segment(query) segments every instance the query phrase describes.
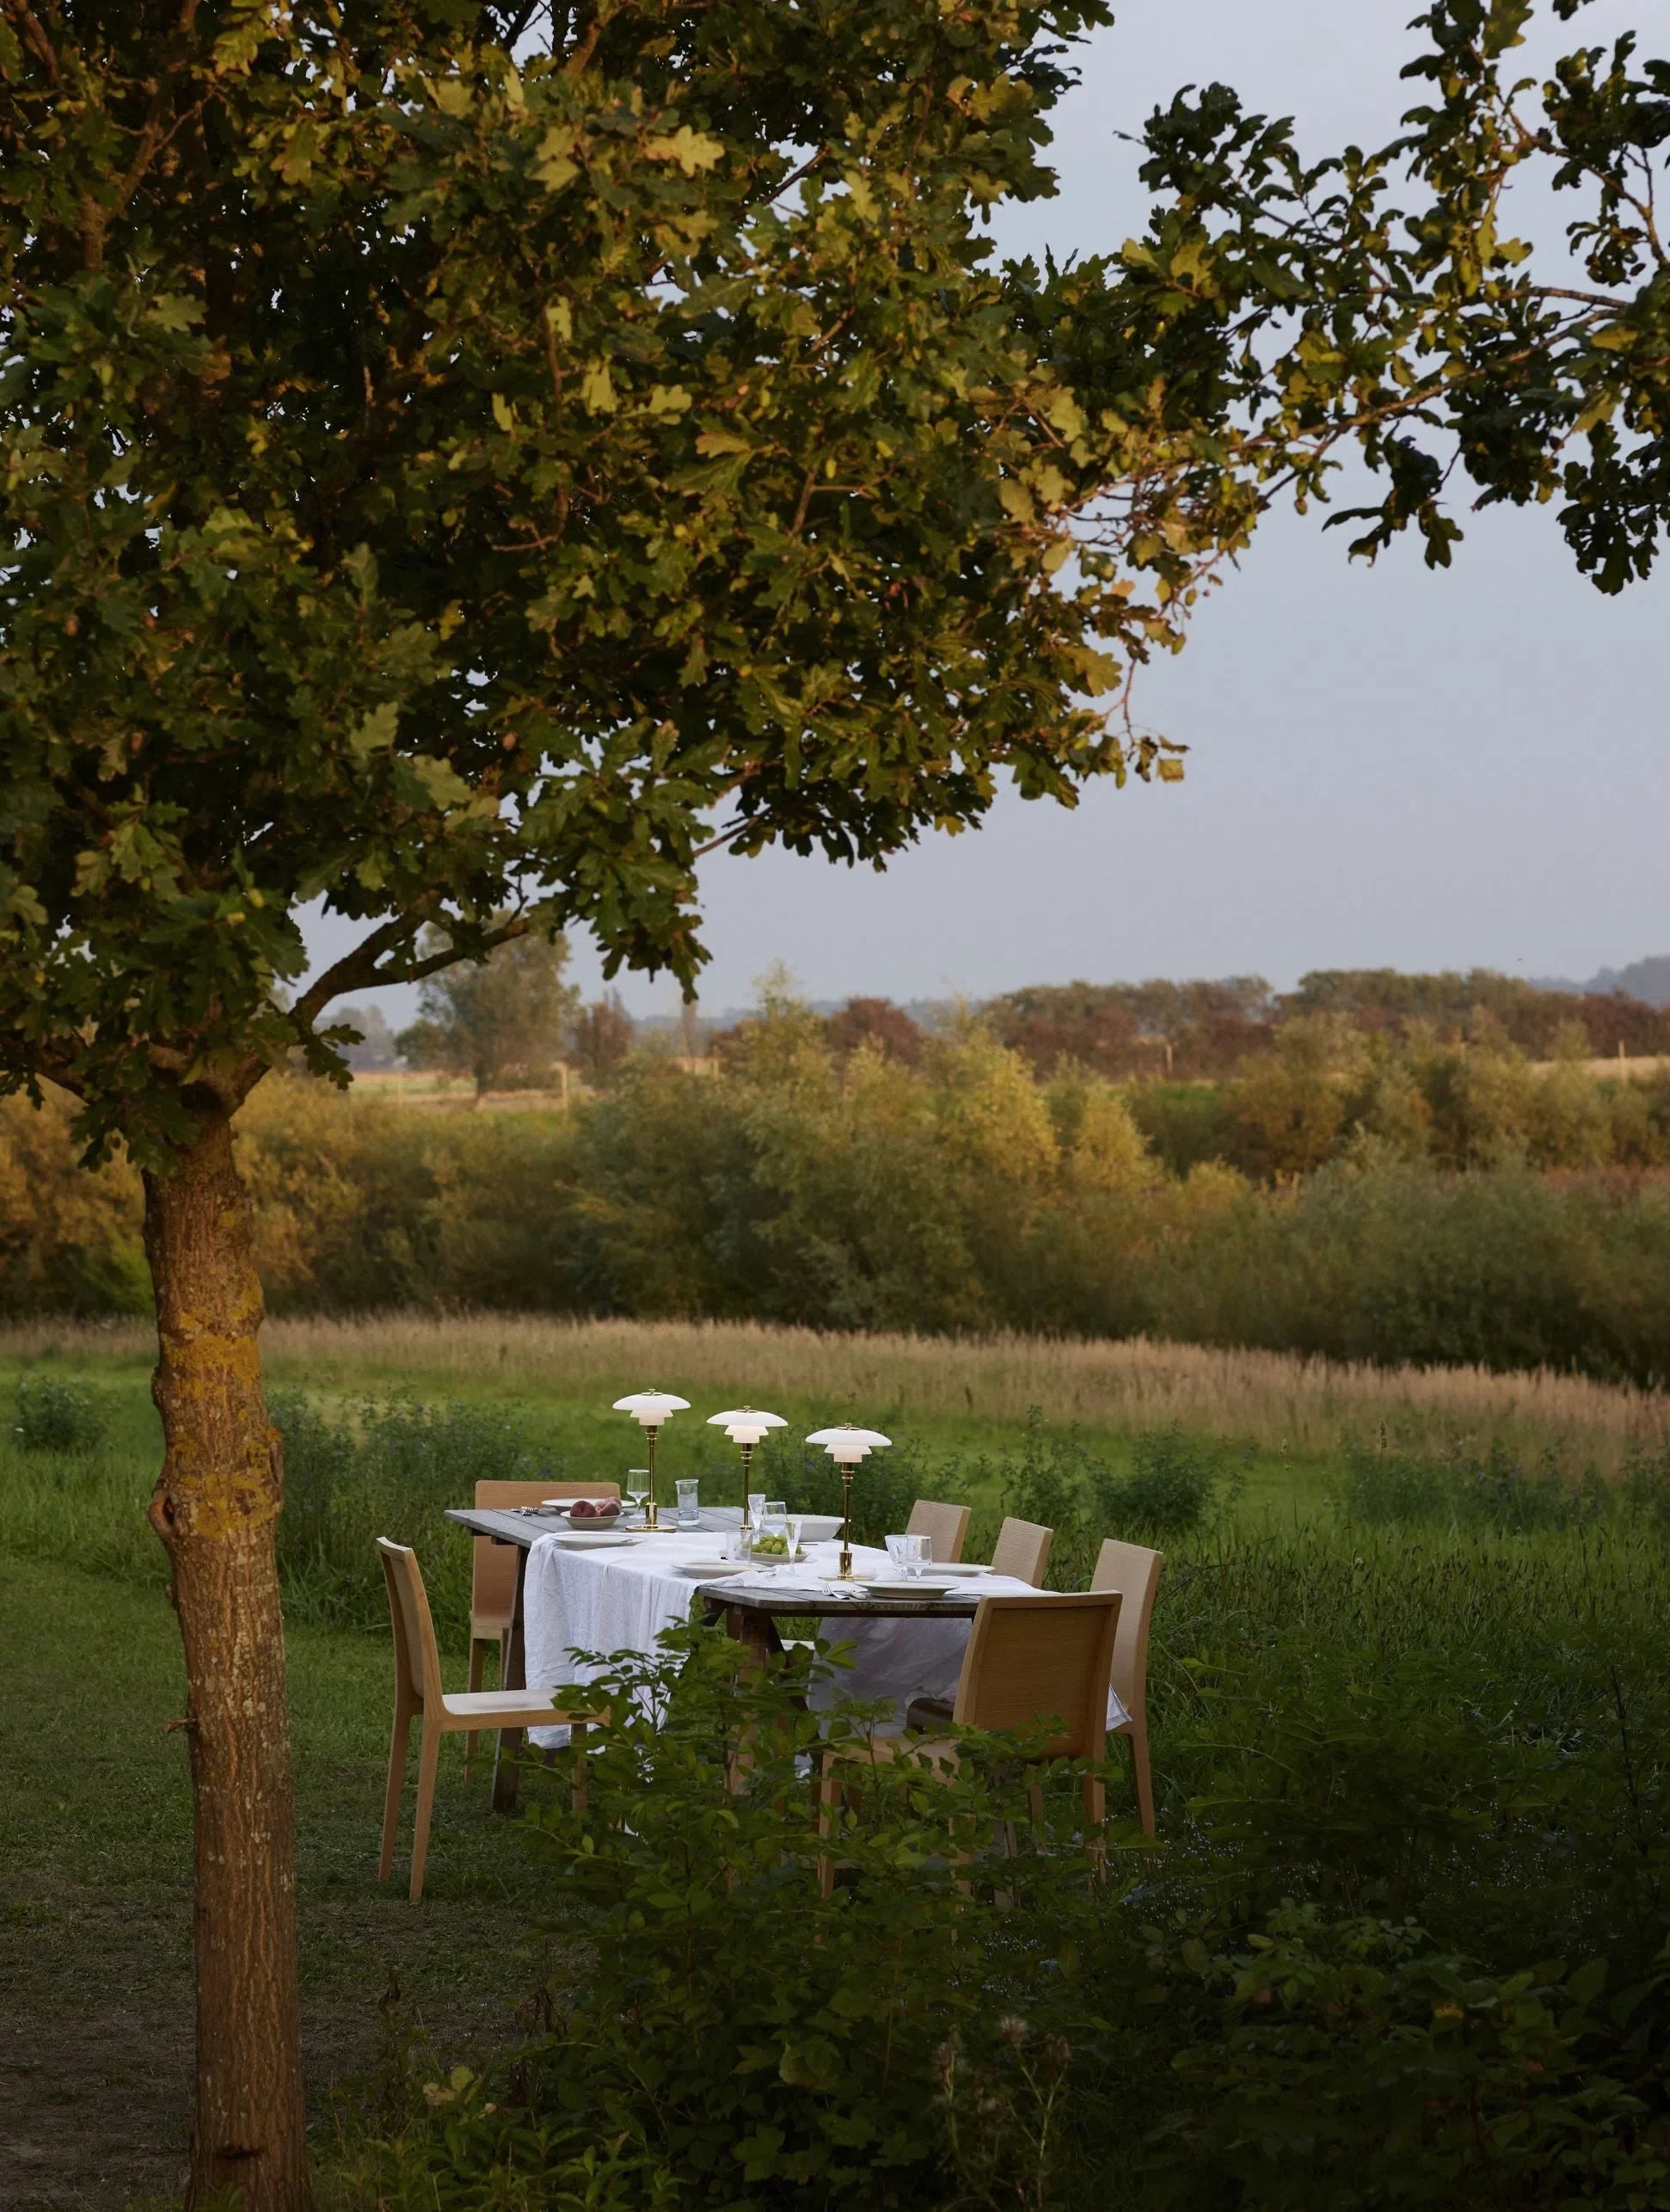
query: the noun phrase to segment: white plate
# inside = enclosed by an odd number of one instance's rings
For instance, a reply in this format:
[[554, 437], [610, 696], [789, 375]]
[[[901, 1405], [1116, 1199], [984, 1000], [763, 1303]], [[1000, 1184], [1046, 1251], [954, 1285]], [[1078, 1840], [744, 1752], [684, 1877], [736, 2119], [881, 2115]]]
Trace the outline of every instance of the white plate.
[[721, 1560], [676, 1563], [675, 1571], [691, 1579], [701, 1581], [715, 1580], [743, 1575], [750, 1570], [745, 1564]]
[[950, 1594], [950, 1586], [943, 1582], [906, 1581], [902, 1580], [863, 1580], [858, 1584], [869, 1594], [875, 1597], [924, 1600], [942, 1598]]
[[571, 1529], [568, 1533], [556, 1533], [552, 1540], [568, 1548], [611, 1548], [627, 1546], [635, 1544], [638, 1539], [630, 1534], [611, 1531], [586, 1532]]
[[987, 1565], [977, 1563], [932, 1563], [932, 1572], [936, 1576], [949, 1576], [961, 1578], [973, 1578], [986, 1575], [992, 1571]]

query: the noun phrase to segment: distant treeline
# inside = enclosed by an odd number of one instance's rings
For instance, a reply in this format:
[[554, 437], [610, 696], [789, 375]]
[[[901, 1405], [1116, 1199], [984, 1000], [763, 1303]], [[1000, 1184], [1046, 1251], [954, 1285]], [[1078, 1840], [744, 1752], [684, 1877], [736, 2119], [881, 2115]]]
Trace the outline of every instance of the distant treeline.
[[[638, 1054], [609, 1089], [567, 1112], [427, 1112], [338, 1093], [305, 1078], [269, 1080], [245, 1113], [241, 1155], [256, 1207], [262, 1275], [274, 1309], [351, 1312], [402, 1304], [774, 1320], [832, 1328], [973, 1331], [998, 1325], [1090, 1336], [1136, 1334], [1390, 1361], [1540, 1365], [1653, 1383], [1670, 1374], [1670, 1082], [1598, 1082], [1570, 1055], [1542, 1070], [1513, 1047], [1366, 1034], [1335, 1013], [1291, 1019], [1231, 1081], [1114, 1085], [1071, 1066], [1041, 1084], [1022, 1056], [979, 1024], [921, 1041], [913, 1066], [869, 1041], [838, 1047], [820, 1016], [782, 1002], [731, 1038], [717, 1078]], [[121, 1166], [94, 1177], [76, 1167], [65, 1106], [0, 1105], [0, 1310], [141, 1311], [147, 1303], [136, 1177]]]
[[[1029, 986], [985, 1003], [979, 1015], [999, 1040], [1022, 1054], [1037, 1076], [1047, 1078], [1065, 1062], [1105, 1078], [1223, 1077], [1270, 1048], [1290, 1024], [1322, 1016], [1348, 1025], [1360, 1034], [1418, 1045], [1513, 1046], [1535, 1060], [1575, 1050], [1588, 1057], [1670, 1054], [1670, 1011], [1621, 992], [1578, 992], [1541, 987], [1489, 970], [1420, 974], [1374, 969], [1312, 971], [1290, 993], [1277, 993], [1258, 975], [1200, 981]], [[826, 1022], [829, 1041], [839, 1049], [869, 1035], [896, 1057], [915, 1060], [926, 1032], [906, 1011], [882, 998], [855, 998]]]

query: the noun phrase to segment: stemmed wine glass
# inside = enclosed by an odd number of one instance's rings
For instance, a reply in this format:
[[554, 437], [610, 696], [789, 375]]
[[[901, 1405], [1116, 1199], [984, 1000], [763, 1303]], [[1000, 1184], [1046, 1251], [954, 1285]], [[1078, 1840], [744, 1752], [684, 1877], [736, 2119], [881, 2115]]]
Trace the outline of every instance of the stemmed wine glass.
[[628, 1499], [641, 1517], [648, 1494], [649, 1479], [648, 1469], [635, 1469], [628, 1472], [625, 1486]]

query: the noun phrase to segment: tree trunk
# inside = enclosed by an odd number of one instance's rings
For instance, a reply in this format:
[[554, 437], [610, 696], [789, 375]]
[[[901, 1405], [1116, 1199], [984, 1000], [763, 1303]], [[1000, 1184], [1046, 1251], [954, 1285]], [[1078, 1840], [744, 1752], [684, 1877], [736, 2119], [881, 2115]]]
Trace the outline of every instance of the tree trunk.
[[294, 1809], [275, 1535], [283, 1485], [279, 1439], [266, 1417], [256, 1336], [265, 1310], [254, 1263], [249, 1200], [233, 1159], [230, 1118], [215, 1112], [169, 1174], [145, 1174], [145, 1238], [158, 1318], [159, 1358], [152, 1388], [164, 1428], [165, 1455], [150, 1515], [168, 1551], [185, 1656], [194, 1823], [197, 2089], [187, 2208], [200, 2208], [216, 2190], [239, 2190], [243, 2212], [299, 2212], [308, 2203], [294, 1883]]

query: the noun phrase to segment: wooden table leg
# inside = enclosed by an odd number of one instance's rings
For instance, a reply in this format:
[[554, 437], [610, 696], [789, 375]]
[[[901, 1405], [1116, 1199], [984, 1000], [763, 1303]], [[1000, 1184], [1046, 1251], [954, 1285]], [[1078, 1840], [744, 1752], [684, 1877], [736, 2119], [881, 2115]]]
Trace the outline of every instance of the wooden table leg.
[[[498, 1731], [491, 1800], [494, 1811], [510, 1815], [518, 1809], [519, 1786], [518, 1760], [524, 1746], [524, 1730], [507, 1729]], [[513, 1610], [507, 1643], [501, 1687], [519, 1689], [526, 1687], [524, 1619], [525, 1576], [529, 1551], [519, 1545]]]
[[727, 1609], [727, 1632], [742, 1645], [752, 1665], [762, 1668], [774, 1650], [781, 1652], [782, 1645], [771, 1617], [749, 1608], [734, 1607]]

